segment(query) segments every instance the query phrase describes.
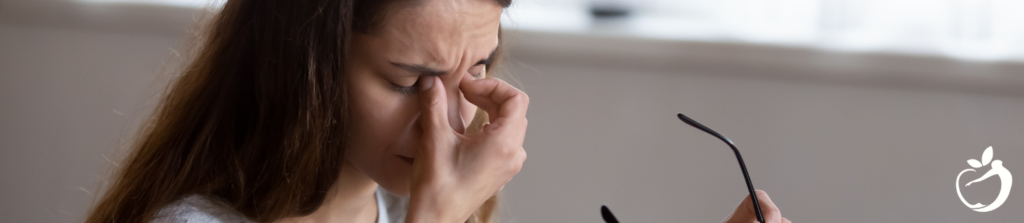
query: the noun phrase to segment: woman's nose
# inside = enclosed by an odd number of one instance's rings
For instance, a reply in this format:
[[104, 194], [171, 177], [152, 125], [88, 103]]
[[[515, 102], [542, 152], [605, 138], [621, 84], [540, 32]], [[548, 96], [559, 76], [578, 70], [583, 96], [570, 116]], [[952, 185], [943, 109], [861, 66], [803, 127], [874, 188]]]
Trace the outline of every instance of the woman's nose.
[[445, 81], [445, 86], [447, 94], [448, 114], [448, 122], [452, 129], [461, 134], [465, 133], [465, 123], [462, 117], [461, 110], [462, 105], [460, 104], [463, 102], [461, 92], [458, 86], [460, 82], [456, 79], [451, 81]]

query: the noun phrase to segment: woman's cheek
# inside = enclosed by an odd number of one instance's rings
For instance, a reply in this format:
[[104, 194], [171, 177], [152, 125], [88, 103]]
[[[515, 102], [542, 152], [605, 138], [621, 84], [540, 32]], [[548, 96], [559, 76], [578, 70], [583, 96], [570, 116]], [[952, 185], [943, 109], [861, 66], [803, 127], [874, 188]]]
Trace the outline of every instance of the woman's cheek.
[[360, 154], [365, 155], [377, 156], [384, 155], [385, 149], [397, 139], [405, 122], [410, 121], [415, 112], [415, 96], [402, 95], [378, 81], [371, 72], [360, 72], [352, 74], [350, 78], [351, 83], [350, 94], [352, 109], [352, 137], [351, 141], [356, 147], [350, 149], [361, 150]]

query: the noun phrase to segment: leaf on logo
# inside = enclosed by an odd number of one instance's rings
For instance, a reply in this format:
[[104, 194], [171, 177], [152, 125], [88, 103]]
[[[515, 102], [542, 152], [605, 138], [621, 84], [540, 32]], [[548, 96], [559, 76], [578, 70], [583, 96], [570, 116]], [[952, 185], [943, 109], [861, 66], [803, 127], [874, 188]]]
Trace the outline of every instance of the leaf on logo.
[[983, 166], [982, 163], [977, 160], [973, 159], [972, 159], [967, 160], [967, 161], [969, 165], [975, 168], [979, 168]]
[[983, 152], [982, 159], [982, 166], [988, 165], [992, 160], [993, 156], [993, 150], [992, 146], [990, 146]]

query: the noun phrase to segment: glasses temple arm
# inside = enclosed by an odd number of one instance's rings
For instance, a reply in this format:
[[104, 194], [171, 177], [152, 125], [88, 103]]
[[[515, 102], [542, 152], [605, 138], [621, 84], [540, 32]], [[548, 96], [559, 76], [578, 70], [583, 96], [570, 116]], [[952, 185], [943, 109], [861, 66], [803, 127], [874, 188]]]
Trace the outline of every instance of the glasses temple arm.
[[684, 122], [694, 127], [712, 135], [726, 143], [733, 151], [739, 163], [748, 189], [755, 212], [758, 221], [763, 223], [764, 219], [762, 213], [755, 191], [749, 176], [747, 169], [740, 153], [736, 147], [730, 139], [684, 115], [680, 113], [676, 116]]

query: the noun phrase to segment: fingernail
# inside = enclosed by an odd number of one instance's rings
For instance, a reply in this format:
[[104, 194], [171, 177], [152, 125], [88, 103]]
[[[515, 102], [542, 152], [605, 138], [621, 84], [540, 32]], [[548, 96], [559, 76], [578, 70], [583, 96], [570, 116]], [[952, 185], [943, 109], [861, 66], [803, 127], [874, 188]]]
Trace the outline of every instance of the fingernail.
[[421, 76], [419, 81], [420, 81], [419, 85], [421, 91], [425, 91], [431, 88], [434, 82], [435, 77], [431, 76]]

